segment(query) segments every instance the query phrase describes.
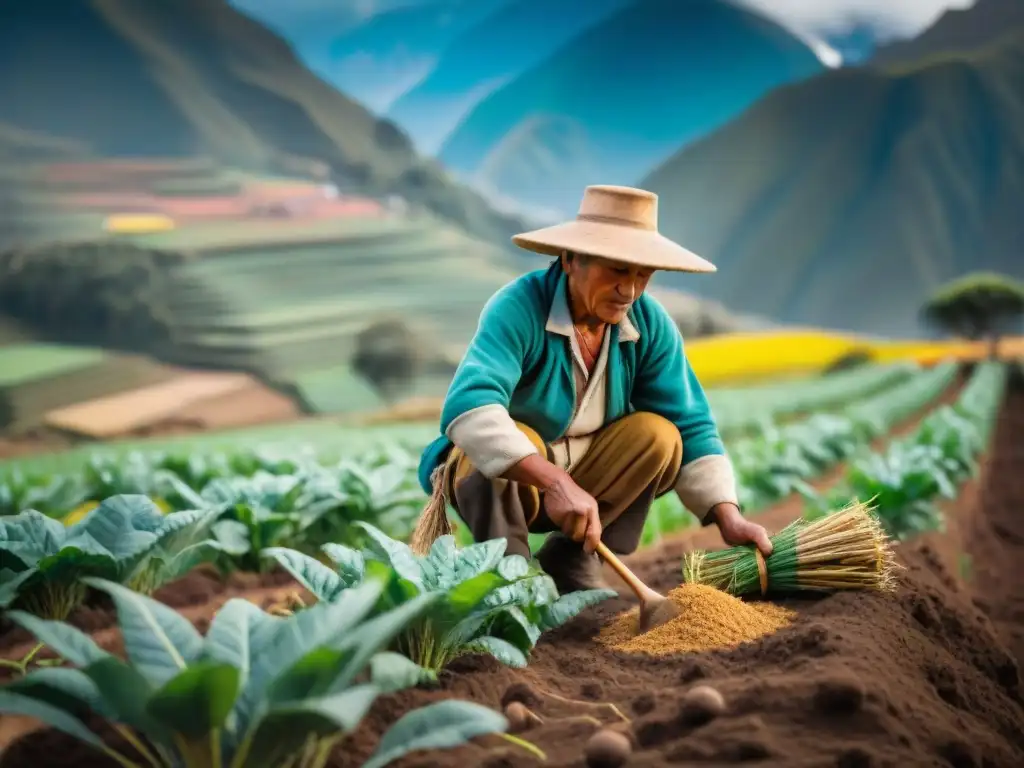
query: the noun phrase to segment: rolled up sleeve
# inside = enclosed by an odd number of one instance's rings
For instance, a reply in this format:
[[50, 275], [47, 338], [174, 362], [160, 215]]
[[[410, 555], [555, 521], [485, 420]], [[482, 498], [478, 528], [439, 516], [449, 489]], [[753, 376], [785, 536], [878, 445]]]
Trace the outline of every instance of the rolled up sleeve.
[[721, 503], [731, 503], [739, 506], [734, 469], [728, 455], [707, 455], [685, 465], [678, 476], [675, 489], [684, 506], [703, 522], [712, 508]]
[[506, 409], [499, 404], [482, 406], [461, 414], [450, 423], [446, 432], [449, 439], [464, 452], [477, 470], [490, 479], [498, 478], [523, 459], [539, 452], [531, 440], [518, 428]]

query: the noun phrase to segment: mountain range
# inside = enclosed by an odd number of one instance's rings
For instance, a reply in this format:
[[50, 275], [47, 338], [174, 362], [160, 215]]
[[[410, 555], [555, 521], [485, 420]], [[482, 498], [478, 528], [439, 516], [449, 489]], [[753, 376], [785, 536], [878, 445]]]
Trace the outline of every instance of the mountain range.
[[326, 162], [346, 188], [372, 195], [400, 194], [485, 239], [505, 244], [522, 223], [496, 213], [479, 195], [454, 183], [434, 161], [419, 157], [403, 132], [309, 72], [285, 40], [221, 0], [36, 0], [31, 3], [7, 3], [0, 8], [0, 71], [3, 75], [0, 103], [0, 122], [22, 131], [78, 142], [96, 155], [112, 157], [182, 157], [205, 155], [245, 168], [271, 171], [286, 161], [307, 157]]
[[879, 47], [871, 58], [870, 64], [888, 66], [906, 63], [914, 64], [932, 56], [969, 52], [987, 44], [1009, 31], [1024, 25], [1024, 0], [978, 0], [968, 8], [947, 10], [929, 27], [918, 36], [905, 40], [901, 40]]
[[395, 101], [386, 112], [387, 116], [408, 130], [418, 150], [430, 154], [436, 153], [444, 140], [469, 112], [486, 97], [547, 58], [577, 35], [628, 4], [631, 0], [512, 0], [464, 31], [444, 48], [430, 72]]
[[[887, 334], [917, 334], [923, 330], [917, 311], [930, 292], [944, 281], [977, 269], [1024, 275], [1024, 27], [974, 52], [953, 53], [890, 69], [879, 66], [841, 69], [774, 91], [733, 122], [703, 140], [682, 149], [639, 184], [659, 194], [662, 231], [714, 262], [720, 271], [698, 283], [701, 295], [780, 321]], [[697, 287], [690, 279], [675, 278], [672, 285]]]
[[385, 113], [392, 102], [429, 73], [434, 67], [441, 52], [467, 29], [501, 8], [509, 0], [424, 0], [423, 2], [407, 3], [374, 15], [336, 38], [328, 47], [324, 63], [318, 68], [328, 74], [331, 83], [380, 115]]
[[556, 52], [482, 100], [447, 138], [437, 155], [442, 164], [496, 199], [510, 199], [552, 218], [576, 211], [581, 189], [589, 183], [633, 183], [682, 144], [712, 132], [773, 87], [821, 72], [825, 67], [807, 44], [779, 25], [726, 0], [634, 0], [562, 45]]

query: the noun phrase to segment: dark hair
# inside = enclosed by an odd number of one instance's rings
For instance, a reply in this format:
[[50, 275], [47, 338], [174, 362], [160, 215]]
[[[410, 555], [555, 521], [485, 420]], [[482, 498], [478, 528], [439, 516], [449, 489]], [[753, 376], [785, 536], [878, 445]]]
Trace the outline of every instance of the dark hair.
[[581, 264], [586, 264], [592, 257], [588, 254], [581, 253], [568, 250], [563, 251], [567, 261], [571, 263], [574, 259], [578, 259]]

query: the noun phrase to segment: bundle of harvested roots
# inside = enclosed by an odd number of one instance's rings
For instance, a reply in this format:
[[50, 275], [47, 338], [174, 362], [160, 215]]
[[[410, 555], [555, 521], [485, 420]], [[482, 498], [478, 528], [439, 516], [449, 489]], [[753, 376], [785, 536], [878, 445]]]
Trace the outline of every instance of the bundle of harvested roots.
[[867, 503], [855, 502], [844, 508], [814, 521], [797, 520], [771, 538], [773, 552], [765, 559], [755, 546], [745, 545], [714, 552], [695, 551], [684, 556], [683, 571], [685, 583], [708, 585], [736, 595], [801, 592], [806, 591], [827, 592], [852, 589], [889, 590], [894, 586], [893, 572], [897, 568], [889, 540], [872, 508]]

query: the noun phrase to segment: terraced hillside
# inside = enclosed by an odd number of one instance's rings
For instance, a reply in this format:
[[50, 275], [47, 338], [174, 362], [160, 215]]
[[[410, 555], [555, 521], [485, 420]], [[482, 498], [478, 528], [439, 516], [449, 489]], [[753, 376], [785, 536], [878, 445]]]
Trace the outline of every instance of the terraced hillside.
[[196, 226], [187, 231], [139, 237], [136, 242], [146, 248], [173, 249], [190, 257], [172, 270], [173, 287], [167, 303], [178, 333], [175, 354], [190, 364], [257, 368], [273, 377], [302, 368], [318, 367], [348, 361], [356, 334], [376, 318], [399, 315], [440, 343], [465, 339], [467, 328], [474, 328], [479, 310], [491, 293], [513, 276], [495, 250], [429, 218], [406, 221], [326, 221], [293, 227], [252, 225], [241, 240], [237, 227]]
[[[514, 276], [497, 250], [427, 216], [414, 217], [334, 218], [312, 221], [197, 222], [186, 228], [162, 233], [118, 236], [95, 242], [7, 253], [0, 260], [5, 308], [46, 335], [82, 343], [147, 353], [178, 366], [247, 370], [284, 384], [303, 378], [303, 372], [349, 365], [357, 334], [379, 319], [398, 317], [423, 337], [423, 351], [431, 357], [446, 357], [448, 344], [464, 343], [476, 325], [480, 308], [495, 290]], [[54, 276], [69, 269], [83, 270], [103, 285], [83, 299], [70, 281], [55, 281]]]

